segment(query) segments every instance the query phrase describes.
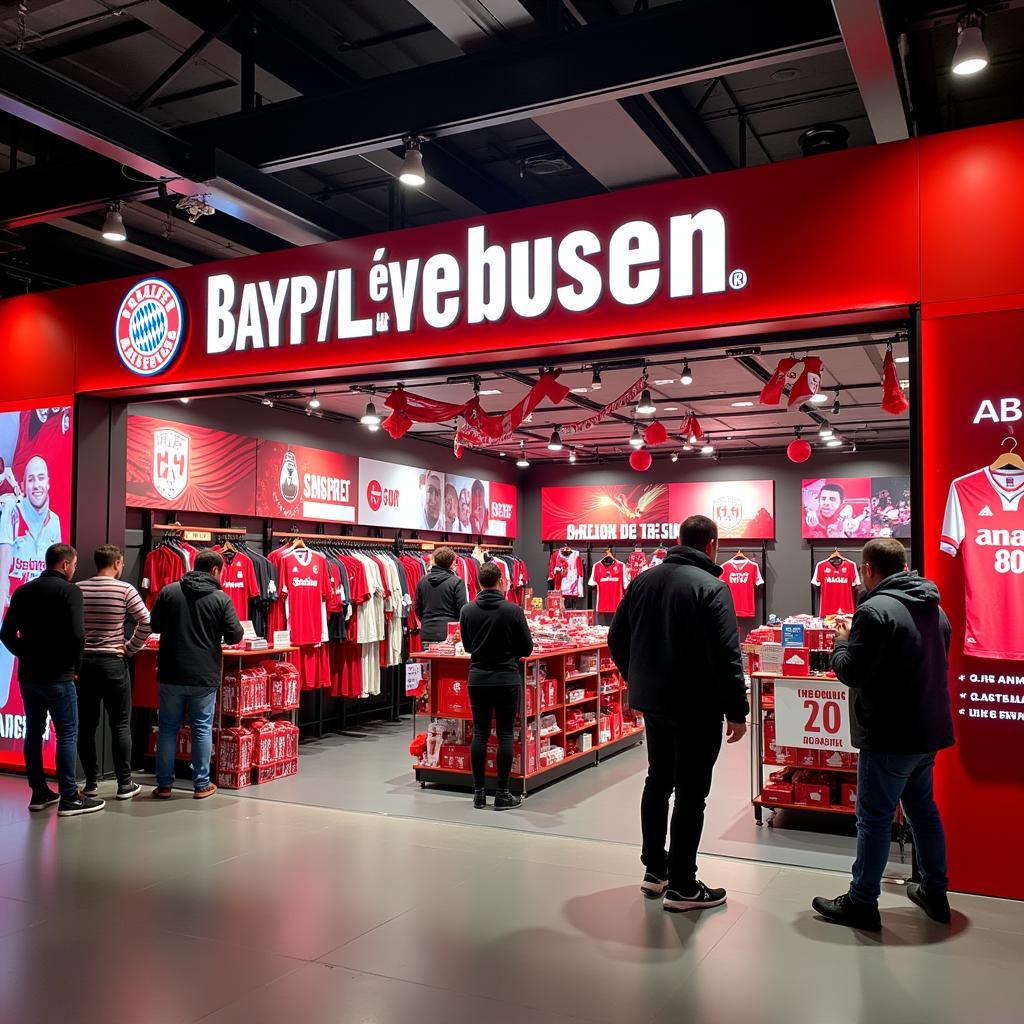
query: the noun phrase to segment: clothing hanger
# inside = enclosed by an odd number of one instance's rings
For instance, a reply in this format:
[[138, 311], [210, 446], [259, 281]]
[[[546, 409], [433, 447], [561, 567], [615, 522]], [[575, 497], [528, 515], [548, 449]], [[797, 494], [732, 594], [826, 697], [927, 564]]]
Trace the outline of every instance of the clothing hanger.
[[1017, 442], [1016, 438], [1012, 435], [1007, 435], [1001, 443], [1000, 448], [1005, 447], [1007, 441], [1012, 441], [1012, 446], [1009, 452], [1002, 452], [991, 465], [990, 467], [993, 471], [1010, 469], [1024, 470], [1024, 460], [1021, 456], [1016, 454]]

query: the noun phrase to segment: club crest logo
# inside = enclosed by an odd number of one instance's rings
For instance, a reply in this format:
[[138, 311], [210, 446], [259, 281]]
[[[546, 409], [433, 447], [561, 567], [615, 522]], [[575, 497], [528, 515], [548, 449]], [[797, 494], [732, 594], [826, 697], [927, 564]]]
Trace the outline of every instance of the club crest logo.
[[189, 455], [189, 440], [188, 436], [174, 429], [164, 428], [153, 432], [153, 483], [156, 490], [166, 501], [174, 500], [182, 494], [188, 483]]
[[125, 366], [134, 373], [145, 376], [153, 376], [166, 370], [178, 353], [185, 333], [185, 313], [177, 292], [163, 280], [151, 278], [136, 284], [124, 297], [119, 308], [115, 325], [115, 342], [118, 353]]
[[379, 481], [373, 480], [368, 483], [366, 492], [367, 502], [371, 510], [375, 512], [379, 511], [383, 502], [383, 489]]
[[282, 499], [288, 504], [292, 504], [298, 499], [299, 489], [297, 460], [294, 451], [288, 449], [283, 457], [279, 481], [279, 488]]
[[742, 503], [739, 498], [728, 496], [715, 499], [713, 507], [713, 519], [721, 529], [728, 530], [736, 528], [742, 520]]

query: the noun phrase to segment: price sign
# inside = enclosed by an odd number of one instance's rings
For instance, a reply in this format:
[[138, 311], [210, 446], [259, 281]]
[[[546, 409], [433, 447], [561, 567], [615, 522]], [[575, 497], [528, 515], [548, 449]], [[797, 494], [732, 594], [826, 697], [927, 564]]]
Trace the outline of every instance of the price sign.
[[419, 662], [408, 662], [405, 667], [405, 691], [407, 696], [419, 695], [423, 692], [424, 672], [424, 665]]
[[788, 680], [778, 678], [775, 682], [775, 706], [776, 744], [787, 747], [810, 748], [826, 751], [857, 752], [850, 740], [849, 689], [838, 683], [804, 678]]

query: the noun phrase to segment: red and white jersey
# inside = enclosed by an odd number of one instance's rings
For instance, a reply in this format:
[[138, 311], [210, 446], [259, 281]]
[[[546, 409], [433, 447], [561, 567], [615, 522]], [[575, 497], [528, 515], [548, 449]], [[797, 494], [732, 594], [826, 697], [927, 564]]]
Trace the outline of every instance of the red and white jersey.
[[663, 563], [667, 555], [667, 550], [663, 548], [658, 548], [653, 553], [648, 567], [652, 568]]
[[756, 587], [765, 584], [760, 568], [757, 563], [749, 559], [735, 557], [722, 564], [722, 578], [732, 594], [737, 618], [751, 617], [755, 616], [756, 600]]
[[291, 642], [295, 645], [314, 644], [323, 642], [326, 617], [326, 603], [331, 599], [331, 584], [326, 560], [323, 555], [308, 548], [299, 548], [288, 553], [280, 561], [280, 587], [287, 600], [287, 616]]
[[621, 600], [630, 578], [626, 565], [617, 559], [606, 565], [602, 559], [594, 565], [589, 583], [590, 586], [596, 587], [597, 593], [596, 611], [600, 614], [610, 614], [615, 612]]
[[813, 585], [820, 587], [819, 615], [823, 617], [840, 613], [851, 614], [855, 609], [854, 587], [859, 586], [861, 582], [856, 564], [849, 559], [843, 558], [838, 565], [833, 565], [832, 561], [827, 559], [818, 563], [811, 581]]
[[156, 597], [162, 588], [181, 579], [185, 572], [189, 571], [192, 563], [189, 554], [182, 548], [161, 543], [146, 555], [140, 589], [145, 593], [146, 604], [151, 609]]
[[554, 551], [549, 560], [548, 579], [552, 581], [554, 590], [558, 591], [567, 597], [583, 597], [583, 562], [579, 552], [573, 549], [566, 553], [561, 550]]
[[53, 544], [61, 543], [61, 528], [58, 516], [48, 509], [40, 516], [28, 503], [26, 498], [15, 501], [6, 501], [0, 512], [0, 545], [9, 545], [13, 548], [9, 576], [12, 590], [18, 585], [38, 577], [46, 569], [45, 560], [46, 550]]
[[236, 552], [229, 563], [226, 559], [221, 579], [221, 586], [231, 599], [240, 620], [249, 619], [249, 600], [260, 596], [260, 590], [251, 558], [240, 552]]
[[1024, 471], [993, 471], [987, 467], [953, 480], [949, 489], [940, 545], [942, 550], [954, 557], [959, 550], [962, 558], [965, 587], [965, 654], [995, 659], [1024, 660], [1024, 490]]
[[639, 549], [634, 549], [630, 554], [627, 562], [630, 579], [634, 579], [649, 567], [647, 558], [643, 551]]

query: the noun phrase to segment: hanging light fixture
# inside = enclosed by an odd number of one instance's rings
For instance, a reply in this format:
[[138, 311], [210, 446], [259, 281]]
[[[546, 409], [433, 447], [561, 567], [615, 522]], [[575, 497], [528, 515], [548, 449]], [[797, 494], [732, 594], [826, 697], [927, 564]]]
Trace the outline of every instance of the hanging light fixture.
[[315, 389], [307, 403], [308, 410], [316, 410], [321, 407], [321, 403], [316, 394]]
[[671, 455], [671, 462], [676, 463], [678, 462], [678, 452], [673, 451]]
[[982, 14], [977, 11], [970, 11], [963, 14], [957, 23], [957, 42], [951, 69], [954, 75], [964, 77], [974, 75], [985, 69], [989, 63], [989, 55], [982, 31]]
[[575, 463], [577, 458], [575, 449], [570, 449], [568, 460], [571, 463]]
[[602, 383], [600, 371], [595, 367], [593, 371], [591, 386], [591, 390], [600, 390], [602, 386]]
[[651, 393], [648, 388], [644, 388], [639, 401], [636, 407], [636, 411], [638, 415], [648, 416], [653, 415], [656, 411], [656, 407], [652, 399]]
[[826, 442], [826, 446], [830, 448], [836, 448], [841, 446], [843, 442], [838, 436], [834, 436]]
[[125, 242], [127, 237], [121, 211], [121, 205], [118, 201], [109, 205], [102, 229], [102, 237], [107, 240], [117, 242]]
[[827, 402], [827, 394], [819, 391], [810, 397], [809, 402], [816, 404], [823, 404]]
[[644, 443], [640, 430], [639, 425], [635, 423], [632, 434], [629, 440], [629, 444], [633, 447], [638, 449], [642, 447]]
[[529, 468], [530, 463], [526, 456], [525, 449], [525, 442], [523, 439], [520, 443], [520, 454], [516, 463], [517, 467], [522, 468]]
[[715, 451], [710, 435], [706, 433], [705, 438], [705, 442], [701, 449], [701, 454], [706, 456], [713, 455]]
[[834, 417], [840, 415], [840, 393], [838, 389], [835, 391], [831, 414]]
[[379, 427], [381, 422], [381, 418], [375, 407], [374, 403], [371, 398], [367, 404], [364, 413], [360, 419], [361, 424], [373, 428]]
[[693, 377], [688, 360], [684, 360], [684, 362], [680, 377], [680, 383], [683, 385], [690, 385], [693, 381]]
[[552, 430], [547, 448], [552, 451], [561, 451], [563, 446], [558, 427], [557, 426]]
[[823, 440], [827, 440], [834, 436], [834, 432], [828, 421], [826, 420], [821, 423], [818, 433], [819, 437]]
[[426, 182], [426, 177], [420, 145], [421, 140], [416, 136], [411, 136], [406, 140], [404, 158], [399, 175], [400, 182], [405, 185], [417, 188], [422, 187]]

